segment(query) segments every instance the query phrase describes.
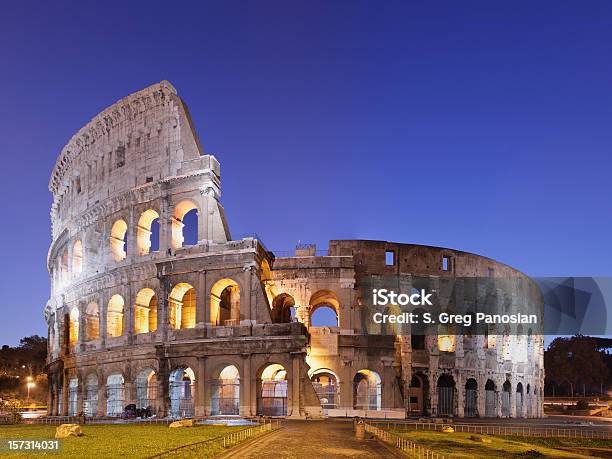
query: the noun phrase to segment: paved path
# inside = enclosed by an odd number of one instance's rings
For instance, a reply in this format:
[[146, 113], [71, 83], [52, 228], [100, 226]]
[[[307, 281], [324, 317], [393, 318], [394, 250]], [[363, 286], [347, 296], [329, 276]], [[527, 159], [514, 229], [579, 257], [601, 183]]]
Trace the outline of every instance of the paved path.
[[327, 420], [315, 421], [294, 421], [288, 420], [283, 422], [284, 427], [279, 431], [265, 436], [245, 445], [239, 446], [221, 457], [226, 458], [256, 458], [260, 459], [315, 458], [383, 458], [405, 457], [375, 439], [360, 441], [356, 440], [352, 427], [352, 421]]

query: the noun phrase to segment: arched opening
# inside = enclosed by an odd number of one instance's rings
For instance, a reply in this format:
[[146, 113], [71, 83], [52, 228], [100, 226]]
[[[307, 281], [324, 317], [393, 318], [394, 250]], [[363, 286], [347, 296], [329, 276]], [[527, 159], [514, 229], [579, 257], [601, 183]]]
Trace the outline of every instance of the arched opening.
[[153, 332], [156, 331], [157, 321], [157, 298], [154, 291], [149, 288], [144, 288], [139, 291], [136, 297], [136, 301], [134, 309], [134, 330], [136, 334]]
[[172, 329], [176, 329], [195, 328], [196, 320], [196, 291], [189, 283], [180, 283], [175, 286], [170, 294], [169, 301], [169, 324]]
[[137, 250], [139, 255], [146, 255], [153, 251], [159, 250], [159, 230], [154, 233], [154, 224], [159, 229], [159, 215], [154, 209], [148, 209], [141, 214], [137, 226]]
[[338, 378], [331, 370], [325, 369], [318, 369], [310, 377], [312, 384], [319, 399], [322, 409], [335, 409], [339, 404], [339, 389]]
[[438, 345], [438, 350], [441, 352], [455, 352], [456, 348], [456, 331], [454, 325], [443, 324], [438, 325], [438, 335], [437, 339]]
[[73, 307], [70, 312], [69, 319], [69, 345], [71, 349], [75, 349], [78, 342], [79, 332], [79, 311], [77, 307]]
[[511, 384], [509, 381], [505, 381], [502, 388], [502, 417], [510, 417], [511, 413], [510, 407], [511, 393]]
[[122, 415], [125, 396], [124, 379], [123, 375], [119, 373], [108, 375], [106, 387], [107, 407], [107, 416], [117, 417]]
[[337, 314], [335, 309], [330, 306], [323, 305], [321, 306], [317, 306], [312, 313], [310, 321], [310, 325], [314, 327], [338, 327], [338, 319]]
[[75, 416], [78, 414], [77, 411], [78, 386], [78, 378], [72, 378], [69, 380], [68, 409], [68, 416]]
[[420, 416], [426, 414], [427, 409], [426, 402], [428, 391], [428, 380], [421, 372], [413, 375], [410, 382], [409, 391], [408, 410], [410, 414]]
[[477, 391], [478, 387], [476, 379], [470, 378], [466, 381], [465, 390], [465, 408], [464, 413], [465, 417], [478, 417], [478, 400]]
[[454, 416], [455, 410], [455, 382], [453, 376], [446, 374], [442, 374], [438, 379], [437, 385], [438, 397], [438, 401], [437, 414], [441, 416]]
[[97, 303], [92, 302], [87, 305], [85, 312], [85, 337], [86, 341], [91, 341], [99, 338], [99, 307]]
[[516, 407], [516, 417], [518, 418], [523, 417], [523, 386], [521, 382], [520, 381], [517, 385], [516, 390], [516, 401], [515, 399]]
[[423, 317], [425, 310], [421, 308], [418, 308], [413, 311], [413, 314], [417, 323], [411, 323], [411, 344], [412, 350], [425, 350], [425, 345], [426, 325], [424, 322]]
[[150, 368], [145, 368], [139, 372], [136, 378], [136, 393], [137, 397], [136, 404], [136, 408], [150, 411], [149, 412], [149, 416], [156, 412], [157, 400], [157, 379], [156, 372]]
[[492, 380], [488, 379], [485, 385], [485, 417], [497, 417], [497, 410], [496, 389], [495, 384]]
[[270, 364], [263, 369], [259, 381], [259, 386], [257, 402], [257, 414], [267, 416], [287, 416], [287, 373], [283, 366], [279, 364]]
[[188, 367], [186, 368], [178, 368], [172, 371], [170, 375], [170, 416], [176, 418], [193, 417], [194, 413], [193, 393], [195, 388], [195, 375], [192, 369]]
[[98, 379], [96, 374], [92, 372], [85, 380], [85, 391], [84, 396], [83, 409], [84, 415], [90, 417], [97, 416], [98, 410]]
[[238, 368], [232, 364], [223, 368], [219, 373], [216, 379], [212, 383], [211, 415], [239, 415], [240, 403], [240, 377]]
[[116, 262], [119, 262], [125, 259], [127, 255], [127, 223], [121, 219], [116, 221], [111, 228], [110, 245], [111, 255]]
[[69, 257], [68, 252], [69, 251], [65, 250], [62, 255], [60, 263], [60, 275], [61, 283], [62, 285], [66, 285], [69, 279]]
[[527, 413], [527, 417], [532, 417], [532, 406], [531, 387], [529, 383], [528, 382], [526, 389], [526, 404], [527, 410], [526, 408]]
[[122, 295], [114, 294], [111, 298], [108, 304], [107, 311], [107, 337], [118, 337], [123, 334], [124, 302]]
[[78, 277], [82, 273], [83, 265], [83, 248], [81, 240], [76, 240], [73, 246], [72, 265], [72, 271], [73, 277]]
[[272, 319], [274, 323], [289, 323], [293, 321], [295, 317], [295, 302], [294, 298], [290, 295], [286, 293], [282, 293], [275, 297], [272, 303]]
[[177, 249], [187, 245], [195, 245], [198, 241], [198, 209], [194, 202], [187, 200], [183, 200], [175, 206], [172, 221], [172, 248]]
[[354, 409], [363, 410], [381, 410], [382, 398], [382, 387], [380, 375], [376, 372], [366, 369], [357, 371], [353, 381], [353, 405]]
[[211, 321], [213, 325], [236, 326], [240, 324], [240, 290], [238, 284], [231, 279], [225, 278], [216, 282], [211, 289], [210, 309]]
[[310, 299], [309, 306], [309, 326], [334, 326], [332, 327], [340, 326], [339, 319], [340, 303], [335, 293], [328, 290], [320, 290], [313, 294]]

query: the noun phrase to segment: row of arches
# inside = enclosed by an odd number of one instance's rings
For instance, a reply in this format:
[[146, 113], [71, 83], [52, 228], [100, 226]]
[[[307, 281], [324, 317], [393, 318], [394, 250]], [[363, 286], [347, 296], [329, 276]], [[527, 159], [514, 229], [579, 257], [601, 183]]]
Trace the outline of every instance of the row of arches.
[[[134, 404], [137, 409], [153, 414], [163, 413], [164, 397], [169, 401], [166, 414], [173, 418], [193, 417], [195, 413], [194, 409], [197, 389], [196, 374], [192, 368], [186, 366], [175, 368], [170, 372], [166, 386], [159, 380], [157, 372], [152, 368], [145, 368], [139, 371], [134, 380], [135, 386], [135, 398], [129, 396], [127, 382], [123, 374], [119, 372], [110, 374], [101, 382], [96, 373], [91, 373], [85, 377], [83, 383], [76, 377], [68, 379], [68, 415], [75, 416], [81, 413], [86, 416], [106, 415], [112, 417], [117, 417], [122, 415], [127, 405]], [[282, 365], [273, 363], [263, 368], [258, 379], [257, 404], [257, 414], [282, 417], [287, 414], [287, 372]], [[225, 365], [216, 373], [210, 383], [210, 414], [214, 416], [240, 415], [241, 377], [238, 368], [234, 365]], [[62, 387], [52, 387], [52, 398], [59, 402], [53, 405], [56, 414], [62, 414]], [[79, 397], [83, 398], [79, 407]]]
[[308, 323], [309, 326], [321, 327], [325, 326], [330, 327], [336, 327], [340, 326], [340, 303], [335, 293], [328, 290], [319, 290], [312, 295], [308, 303], [308, 315], [297, 316], [295, 299], [289, 293], [283, 293], [276, 295], [272, 301], [272, 320], [276, 323], [286, 323], [298, 320]]
[[[210, 298], [210, 318], [213, 325], [235, 326], [240, 324], [240, 289], [237, 283], [231, 279], [225, 278], [216, 282], [211, 289]], [[195, 288], [190, 283], [182, 282], [174, 286], [168, 297], [168, 324], [170, 328], [175, 330], [191, 328], [195, 328], [197, 296]], [[69, 344], [74, 347], [79, 340], [79, 328], [84, 326], [83, 341], [90, 341], [100, 338], [100, 308], [96, 302], [89, 302], [82, 311], [76, 306], [70, 310], [68, 320]], [[136, 293], [134, 308], [134, 324], [133, 333], [138, 334], [156, 332], [158, 324], [158, 298], [154, 290], [148, 287], [140, 290]], [[106, 309], [106, 337], [118, 337], [124, 335], [126, 306], [124, 298], [118, 294], [113, 294], [107, 304]]]
[[[198, 207], [192, 200], [183, 200], [174, 207], [170, 223], [170, 247], [176, 249], [189, 245], [195, 245], [198, 241]], [[141, 213], [136, 225], [135, 238], [135, 253], [140, 256], [159, 251], [161, 246], [160, 241], [161, 234], [160, 215], [157, 210], [150, 208]], [[79, 277], [83, 271], [84, 261], [84, 249], [82, 239], [77, 239], [71, 246], [64, 249], [54, 264], [54, 277], [55, 285], [62, 286]], [[109, 243], [110, 255], [114, 261], [121, 262], [127, 257], [128, 249], [128, 224], [125, 219], [119, 218], [113, 222], [110, 231]]]
[[[514, 396], [510, 381], [506, 380], [501, 387], [501, 392], [493, 380], [487, 379], [484, 386], [484, 391], [479, 389], [479, 384], [475, 378], [467, 378], [463, 388], [463, 416], [468, 417], [530, 417], [537, 415], [534, 405], [542, 396], [542, 392], [529, 384], [525, 386], [520, 381], [515, 385]], [[429, 397], [429, 386], [428, 379], [421, 373], [413, 375], [409, 389], [408, 411], [414, 415], [420, 415], [427, 414], [430, 409], [438, 416], [457, 416], [459, 396], [455, 381], [452, 375], [442, 373], [437, 380], [434, 399], [430, 401], [433, 407], [426, 406], [426, 402]]]
[[[192, 200], [182, 200], [174, 208], [170, 222], [171, 240], [171, 248], [177, 249], [187, 245], [196, 245], [198, 240], [198, 207]], [[154, 209], [147, 209], [140, 215], [136, 227], [136, 255], [143, 256], [158, 251], [160, 247], [160, 214]], [[117, 263], [127, 258], [128, 242], [128, 225], [124, 219], [118, 219], [112, 224], [110, 238], [110, 254]]]

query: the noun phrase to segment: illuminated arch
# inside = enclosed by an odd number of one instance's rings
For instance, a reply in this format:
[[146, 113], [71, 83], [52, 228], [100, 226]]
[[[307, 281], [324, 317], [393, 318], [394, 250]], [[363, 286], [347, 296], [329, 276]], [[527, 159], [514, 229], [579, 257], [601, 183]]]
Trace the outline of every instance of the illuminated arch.
[[266, 365], [261, 371], [258, 382], [257, 407], [257, 414], [271, 416], [283, 416], [287, 415], [287, 395], [288, 389], [287, 376], [287, 372], [283, 366], [276, 363]]
[[77, 240], [73, 245], [72, 254], [72, 273], [73, 277], [78, 277], [82, 273], [83, 265], [83, 246], [81, 240]]
[[292, 321], [295, 316], [295, 302], [294, 298], [290, 295], [286, 293], [283, 293], [276, 296], [272, 302], [272, 318], [273, 322], [278, 323], [288, 323]]
[[153, 332], [156, 331], [157, 325], [157, 297], [154, 291], [149, 288], [143, 288], [137, 293], [134, 309], [134, 331], [136, 334]]
[[238, 368], [234, 365], [228, 365], [223, 368], [213, 380], [212, 385], [211, 410], [211, 415], [238, 415], [240, 406], [240, 374]]
[[127, 237], [127, 224], [124, 220], [120, 219], [115, 221], [111, 229], [110, 244], [111, 255], [116, 262], [119, 262], [125, 259], [127, 255], [126, 251]]
[[141, 214], [137, 226], [137, 232], [136, 236], [137, 242], [137, 251], [139, 255], [146, 255], [150, 252], [152, 244], [151, 238], [152, 232], [152, 226], [154, 221], [159, 220], [159, 216], [158, 212], [152, 209], [148, 209]]
[[340, 316], [340, 303], [338, 299], [336, 294], [332, 291], [328, 290], [319, 290], [312, 295], [309, 302], [309, 319], [308, 321], [309, 325], [312, 325], [312, 319], [315, 313], [319, 308], [323, 307], [327, 307], [335, 311], [336, 317], [336, 322], [335, 326], [340, 326], [339, 318]]
[[353, 380], [353, 405], [354, 409], [365, 410], [381, 410], [382, 396], [382, 383], [380, 375], [376, 372], [368, 369], [362, 369], [357, 372]]
[[99, 338], [99, 308], [98, 303], [92, 302], [87, 305], [85, 312], [85, 319], [84, 323], [85, 327], [85, 340], [88, 341], [94, 340]]
[[69, 344], [71, 348], [75, 348], [78, 342], [79, 332], [79, 311], [77, 307], [73, 307], [70, 312], [69, 319]]
[[171, 328], [176, 329], [195, 328], [196, 320], [196, 292], [193, 286], [187, 283], [180, 283], [175, 286], [170, 294], [169, 301], [169, 324]]
[[240, 324], [240, 289], [237, 283], [233, 280], [229, 278], [225, 278], [216, 282], [211, 289], [210, 306], [210, 320], [213, 325], [235, 326]]
[[326, 368], [320, 368], [311, 373], [310, 378], [312, 384], [319, 399], [322, 409], [335, 409], [339, 404], [339, 379], [335, 373], [331, 370]]
[[196, 380], [194, 371], [189, 367], [179, 367], [172, 371], [169, 378], [170, 386], [170, 416], [175, 418], [182, 417], [191, 417], [194, 413], [194, 402], [195, 380]]
[[107, 336], [112, 337], [122, 336], [124, 327], [123, 325], [124, 311], [124, 300], [121, 295], [115, 294], [110, 298], [107, 308]]
[[[172, 231], [171, 246], [176, 249], [183, 247], [184, 243], [184, 225], [183, 221], [187, 213], [194, 210], [198, 213], [199, 210], [196, 204], [190, 200], [183, 200], [177, 204], [174, 208], [172, 220], [171, 221]], [[196, 233], [197, 235], [198, 228], [196, 228]]]

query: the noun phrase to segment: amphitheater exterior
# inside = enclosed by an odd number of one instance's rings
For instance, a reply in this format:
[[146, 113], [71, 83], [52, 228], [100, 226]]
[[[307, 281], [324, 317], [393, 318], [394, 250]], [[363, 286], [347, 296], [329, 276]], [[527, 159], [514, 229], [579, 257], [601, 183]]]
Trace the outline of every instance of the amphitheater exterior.
[[[186, 106], [170, 83], [164, 81], [127, 96], [98, 114], [72, 137], [59, 155], [50, 178], [52, 241], [47, 258], [52, 292], [44, 311], [49, 330], [48, 376], [49, 380], [48, 409], [51, 415], [120, 416], [130, 403], [163, 417], [258, 415], [298, 417], [355, 416], [398, 418], [418, 416], [542, 417], [543, 371], [543, 336], [495, 333], [490, 336], [458, 334], [449, 337], [400, 335], [371, 333], [364, 319], [362, 300], [372, 278], [400, 276], [405, 280], [428, 279], [432, 286], [447, 278], [502, 277], [532, 282], [515, 269], [481, 256], [452, 249], [377, 241], [333, 240], [323, 255], [310, 246], [299, 247], [291, 254], [274, 254], [255, 236], [232, 240], [220, 200], [220, 166], [216, 157], [203, 151]], [[336, 316], [335, 326], [311, 326], [312, 316], [321, 308], [330, 308]], [[188, 215], [197, 215], [197, 241], [186, 241]], [[517, 292], [512, 302], [540, 302], [536, 288], [529, 294]]]

